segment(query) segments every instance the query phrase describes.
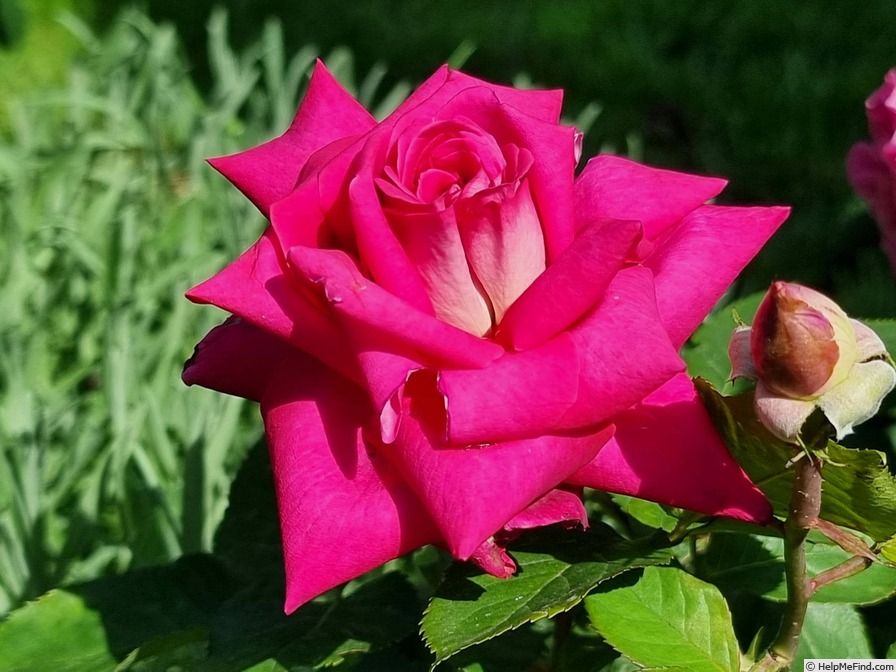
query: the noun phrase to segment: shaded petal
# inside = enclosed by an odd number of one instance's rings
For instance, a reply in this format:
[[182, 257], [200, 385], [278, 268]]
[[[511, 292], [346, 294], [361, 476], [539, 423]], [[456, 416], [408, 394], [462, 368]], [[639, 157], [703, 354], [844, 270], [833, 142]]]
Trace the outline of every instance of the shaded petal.
[[575, 182], [575, 213], [577, 226], [581, 227], [600, 219], [615, 219], [641, 221], [647, 240], [653, 240], [663, 232], [722, 191], [728, 182], [720, 178], [706, 177], [649, 167], [621, 157], [610, 155], [601, 155], [590, 160]]
[[475, 550], [469, 560], [486, 572], [498, 578], [508, 578], [516, 572], [517, 566], [507, 552], [507, 544], [515, 538], [523, 530], [559, 523], [567, 527], [579, 527], [587, 528], [588, 524], [587, 514], [580, 496], [566, 490], [554, 489], [511, 519], [497, 535], [489, 538]]
[[570, 331], [578, 351], [580, 379], [578, 398], [558, 424], [558, 428], [574, 429], [596, 425], [637, 403], [686, 367], [671, 343], [658, 315], [651, 271], [640, 267], [630, 267], [619, 272], [611, 283], [601, 304]]
[[315, 151], [334, 141], [350, 136], [365, 133], [376, 125], [376, 121], [330, 74], [322, 63], [318, 61], [301, 105], [289, 129], [281, 136], [257, 147], [234, 155], [210, 159], [210, 163], [239, 189], [266, 215], [273, 203], [287, 195], [294, 187], [304, 164]]
[[640, 227], [639, 223], [610, 220], [595, 223], [583, 229], [557, 260], [542, 273], [508, 310], [498, 327], [495, 339], [517, 350], [527, 350], [541, 345], [574, 323], [593, 307], [604, 294], [638, 238]]
[[874, 416], [880, 408], [883, 399], [896, 385], [896, 371], [890, 363], [882, 360], [874, 360], [855, 365], [846, 380], [831, 389], [819, 397], [816, 402], [836, 430], [838, 440], [851, 433], [854, 426], [862, 423]]
[[417, 498], [385, 459], [363, 441], [360, 427], [370, 415], [370, 407], [361, 390], [314, 360], [299, 356], [275, 375], [261, 403], [274, 470], [281, 523], [287, 580], [286, 608], [287, 614], [319, 594], [421, 546], [439, 541], [436, 529]]
[[866, 99], [865, 104], [869, 125], [869, 129], [873, 139], [880, 144], [885, 144], [891, 142], [896, 131], [896, 69], [892, 69], [885, 74], [883, 84]]
[[766, 498], [751, 482], [731, 456], [714, 427], [691, 382], [686, 375], [681, 373], [635, 408], [614, 418], [617, 428], [616, 435], [598, 454], [596, 459], [569, 479], [572, 483], [641, 498], [710, 515], [719, 515], [763, 524], [771, 518], [772, 510]]
[[545, 436], [533, 440], [498, 443], [484, 447], [448, 448], [441, 444], [441, 419], [445, 416], [441, 396], [436, 389], [434, 374], [421, 372], [413, 375], [406, 388], [404, 415], [396, 442], [383, 449], [421, 499], [437, 524], [452, 554], [461, 559], [470, 558], [478, 547], [536, 499], [542, 496], [594, 457], [612, 431], [607, 430], [580, 437]]
[[504, 527], [505, 531], [524, 530], [560, 523], [567, 527], [588, 527], [588, 518], [580, 494], [561, 489], [554, 489], [512, 518]]
[[495, 343], [476, 337], [420, 311], [361, 275], [355, 262], [341, 251], [294, 247], [288, 253], [291, 274], [316, 287], [325, 295], [330, 311], [353, 318], [355, 327], [381, 333], [392, 343], [391, 351], [404, 354], [430, 366], [452, 368], [483, 368], [503, 354], [505, 349]]
[[301, 285], [284, 275], [284, 263], [274, 231], [269, 227], [256, 243], [222, 271], [187, 292], [186, 297], [195, 303], [215, 305], [280, 338], [289, 342], [356, 381], [359, 375], [347, 358], [348, 344], [336, 322], [320, 307], [313, 304]]
[[319, 292], [326, 303], [330, 314], [336, 319], [348, 344], [343, 356], [353, 357], [371, 401], [379, 414], [382, 441], [389, 443], [394, 440], [401, 416], [399, 399], [401, 389], [412, 371], [431, 366], [440, 367], [482, 368], [503, 354], [503, 348], [491, 342], [483, 340], [419, 311], [362, 276], [353, 260], [340, 251], [295, 247], [289, 251], [290, 271], [298, 280]]
[[702, 206], [689, 215], [660, 243], [644, 263], [655, 272], [657, 302], [662, 319], [675, 346], [680, 347], [700, 324], [730, 284], [787, 217], [790, 208], [779, 207], [757, 208]]
[[579, 366], [577, 349], [570, 335], [562, 334], [542, 347], [520, 353], [508, 353], [483, 370], [446, 370], [439, 374], [438, 388], [445, 395], [448, 441], [455, 445], [475, 444], [524, 438], [533, 438], [549, 432], [578, 397]]
[[772, 434], [784, 441], [796, 444], [799, 433], [806, 421], [815, 409], [816, 403], [812, 400], [794, 399], [773, 394], [761, 381], [757, 383], [754, 395], [754, 409], [759, 420]]
[[855, 190], [867, 203], [878, 225], [881, 235], [881, 246], [888, 259], [895, 275], [896, 273], [896, 176], [896, 166], [888, 166], [877, 147], [867, 143], [860, 143], [853, 146], [847, 155], [847, 172], [850, 182]]
[[436, 313], [424, 282], [407, 247], [403, 248], [388, 222], [376, 193], [372, 175], [362, 175], [352, 179], [349, 185], [349, 210], [360, 256], [368, 267], [374, 280], [387, 291], [403, 299], [418, 310], [431, 315]]
[[260, 401], [271, 377], [276, 371], [280, 363], [291, 355], [294, 350], [282, 340], [232, 315], [226, 321], [212, 329], [197, 345], [191, 358], [185, 363], [182, 378], [186, 385], [198, 385], [224, 393], [242, 397], [255, 401]]
[[493, 537], [489, 537], [469, 556], [469, 561], [479, 567], [487, 573], [498, 578], [506, 579], [516, 573], [517, 567], [515, 562], [509, 555], [505, 544], [499, 542]]
[[869, 143], [858, 143], [851, 148], [847, 156], [846, 162], [848, 178], [855, 191], [871, 205], [877, 218], [887, 221], [893, 221], [896, 210], [896, 202], [892, 201], [893, 178], [886, 163], [875, 146]]
[[306, 180], [298, 185], [296, 189], [280, 200], [271, 205], [269, 217], [281, 249], [286, 249], [298, 245], [317, 247], [332, 246], [335, 235], [328, 225], [321, 209], [317, 184], [315, 180]]

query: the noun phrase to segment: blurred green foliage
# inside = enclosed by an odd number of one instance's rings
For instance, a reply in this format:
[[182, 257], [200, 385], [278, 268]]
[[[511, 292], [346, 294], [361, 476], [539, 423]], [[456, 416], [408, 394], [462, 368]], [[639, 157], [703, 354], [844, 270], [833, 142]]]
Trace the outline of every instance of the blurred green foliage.
[[[68, 71], [68, 84], [9, 102], [10, 131], [0, 144], [0, 349], [0, 612], [65, 581], [156, 562], [207, 547], [225, 507], [230, 475], [260, 429], [246, 420], [242, 401], [185, 389], [176, 376], [193, 340], [218, 318], [209, 311], [195, 311], [181, 298], [185, 288], [227, 263], [260, 228], [260, 217], [204, 165], [204, 156], [235, 148], [246, 127], [256, 140], [283, 121], [275, 111], [291, 109], [298, 94], [298, 75], [291, 93], [281, 87], [282, 71], [273, 97], [256, 84], [261, 68], [257, 55], [241, 60], [221, 46], [215, 64], [219, 84], [204, 101], [190, 79], [173, 30], [157, 28], [140, 15], [130, 14], [101, 42], [84, 25], [70, 21], [83, 43], [83, 58]], [[255, 113], [244, 121], [235, 115], [251, 98]], [[218, 21], [218, 44], [223, 45], [223, 23]]]
[[[823, 4], [752, 0], [709, 3], [698, 0], [567, 0], [561, 3], [526, 0], [428, 2], [424, 0], [359, 0], [331, 3], [293, 3], [282, 0], [144, 0], [153, 18], [174, 21], [183, 37], [199, 83], [210, 86], [210, 71], [204, 55], [204, 26], [213, 4], [225, 5], [232, 18], [233, 44], [245, 46], [258, 37], [266, 16], [280, 19], [289, 49], [315, 43], [324, 51], [348, 44], [363, 71], [382, 61], [389, 65], [388, 82], [422, 80], [462, 44], [476, 46], [464, 69], [504, 83], [523, 71], [539, 84], [566, 89], [569, 110], [577, 111], [590, 101], [598, 101], [603, 109], [586, 141], [586, 156], [608, 146], [625, 152], [632, 137], [639, 138], [644, 160], [657, 165], [725, 176], [732, 183], [720, 200], [731, 203], [786, 204], [794, 206], [791, 222], [774, 240], [745, 277], [743, 292], [761, 289], [771, 277], [789, 277], [832, 291], [849, 290], [845, 308], [859, 314], [881, 316], [896, 309], [896, 298], [880, 297], [861, 274], [887, 274], [872, 221], [864, 217], [844, 178], [843, 157], [851, 144], [866, 135], [862, 103], [896, 61], [896, 44], [887, 28], [896, 24], [896, 2], [834, 0]], [[102, 19], [109, 20], [122, 0], [98, 6]]]
[[[153, 24], [143, 13], [130, 11], [101, 38], [72, 14], [63, 20], [80, 50], [61, 84], [35, 89], [7, 100], [8, 128], [0, 137], [0, 437], [0, 613], [55, 586], [208, 549], [225, 508], [232, 476], [261, 431], [254, 407], [203, 389], [186, 389], [177, 376], [194, 343], [224, 315], [215, 309], [197, 310], [182, 297], [185, 290], [225, 266], [260, 234], [264, 221], [254, 207], [204, 163], [206, 157], [234, 152], [279, 133], [291, 120], [318, 52], [309, 47], [287, 56], [278, 24], [268, 23], [257, 46], [236, 54], [228, 45], [225, 14], [210, 17], [208, 50], [214, 85], [203, 95], [195, 86], [173, 27]], [[374, 69], [356, 82], [350, 53], [337, 49], [326, 56], [333, 72], [371, 109], [383, 117], [407, 95], [407, 86], [381, 88], [383, 69]]]

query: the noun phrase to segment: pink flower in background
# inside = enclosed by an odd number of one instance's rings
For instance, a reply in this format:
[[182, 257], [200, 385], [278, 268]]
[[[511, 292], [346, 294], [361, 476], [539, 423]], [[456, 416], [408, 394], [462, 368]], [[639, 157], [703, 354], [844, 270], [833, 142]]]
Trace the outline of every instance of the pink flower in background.
[[260, 401], [275, 473], [287, 574], [287, 612], [328, 589], [415, 548], [433, 542], [501, 577], [516, 569], [503, 544], [519, 530], [555, 523], [585, 524], [581, 486], [629, 494], [701, 512], [761, 522], [771, 517], [770, 505], [730, 457], [698, 400], [677, 352], [731, 282], [786, 217], [786, 208], [745, 208], [704, 205], [722, 190], [725, 181], [659, 170], [613, 156], [596, 157], [575, 177], [580, 140], [574, 129], [559, 124], [561, 91], [514, 91], [442, 67], [387, 119], [378, 123], [318, 64], [297, 117], [283, 136], [246, 152], [212, 161], [271, 221], [267, 231], [238, 260], [187, 294], [195, 302], [215, 304], [234, 315], [206, 336], [185, 368], [184, 381]]
[[853, 188], [868, 204], [878, 224], [881, 234], [881, 245], [889, 259], [892, 269], [896, 274], [896, 69], [887, 72], [883, 85], [867, 99], [866, 106], [871, 142], [858, 143], [852, 147], [847, 158], [847, 173]]

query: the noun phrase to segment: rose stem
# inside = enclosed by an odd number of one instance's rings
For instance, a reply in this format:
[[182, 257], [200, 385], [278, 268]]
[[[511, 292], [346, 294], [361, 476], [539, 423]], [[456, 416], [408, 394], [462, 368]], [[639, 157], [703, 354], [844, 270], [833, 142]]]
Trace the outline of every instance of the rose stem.
[[806, 566], [806, 540], [809, 530], [818, 518], [821, 505], [822, 480], [820, 466], [815, 457], [808, 455], [794, 464], [795, 474], [787, 518], [784, 524], [784, 553], [787, 602], [778, 635], [763, 659], [753, 666], [751, 672], [769, 672], [789, 669], [798, 646], [812, 588]]
[[560, 669], [562, 651], [572, 632], [573, 624], [575, 617], [574, 609], [559, 613], [554, 619], [554, 639], [549, 670], [552, 672]]
[[871, 560], [865, 557], [855, 556], [832, 568], [819, 573], [809, 581], [809, 589], [810, 595], [814, 595], [817, 590], [825, 585], [853, 576], [865, 570], [872, 564]]

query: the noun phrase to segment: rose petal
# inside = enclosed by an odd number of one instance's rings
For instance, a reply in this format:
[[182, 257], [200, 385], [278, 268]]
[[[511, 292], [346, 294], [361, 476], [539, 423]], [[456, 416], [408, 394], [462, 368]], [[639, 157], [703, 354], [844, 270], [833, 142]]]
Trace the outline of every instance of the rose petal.
[[769, 391], [761, 381], [757, 383], [754, 395], [754, 409], [759, 420], [772, 434], [784, 441], [796, 443], [801, 429], [816, 407], [815, 401], [789, 398], [779, 396]]
[[702, 206], [690, 214], [660, 243], [644, 263], [655, 273], [657, 302], [662, 320], [676, 348], [680, 347], [700, 324], [730, 284], [790, 213], [788, 208], [781, 207], [755, 208]]
[[618, 273], [611, 283], [601, 304], [570, 331], [579, 353], [579, 367], [580, 377], [578, 398], [559, 422], [558, 428], [574, 429], [597, 425], [638, 402], [684, 368], [684, 364], [661, 324], [655, 299], [652, 274], [646, 268], [632, 267]]
[[538, 214], [533, 203], [527, 179], [515, 185], [505, 185], [497, 196], [496, 190], [482, 191], [470, 198], [459, 200], [456, 207], [457, 224], [469, 267], [487, 295], [493, 310], [495, 324], [500, 323], [507, 310], [545, 269], [545, 243]]
[[507, 106], [504, 113], [517, 131], [516, 144], [529, 150], [533, 154], [534, 162], [528, 174], [530, 189], [542, 224], [547, 259], [552, 264], [575, 238], [573, 201], [575, 161], [575, 131], [573, 127], [559, 126], [540, 122], [534, 123], [526, 113]]
[[896, 387], [896, 370], [887, 361], [875, 360], [856, 364], [845, 381], [834, 387], [819, 397], [816, 402], [836, 430], [836, 436], [838, 440], [851, 433], [854, 426], [862, 423], [874, 416], [880, 408], [883, 398]]
[[724, 179], [700, 176], [649, 167], [621, 157], [610, 155], [600, 155], [590, 160], [576, 181], [575, 188], [575, 211], [577, 226], [581, 227], [600, 219], [639, 220], [643, 225], [645, 237], [649, 240], [655, 239], [663, 232], [722, 191], [727, 183]]
[[247, 151], [229, 156], [212, 159], [208, 162], [226, 177], [252, 201], [264, 214], [268, 214], [271, 204], [287, 195], [293, 188], [304, 164], [312, 153], [331, 142], [350, 136], [365, 133], [376, 125], [376, 121], [330, 74], [319, 60], [316, 65], [303, 101], [289, 129], [279, 137]]
[[278, 337], [311, 354], [350, 378], [358, 380], [358, 373], [346, 359], [348, 344], [339, 327], [327, 313], [311, 303], [299, 284], [285, 276], [283, 272], [284, 265], [275, 232], [269, 227], [257, 242], [222, 271], [187, 292], [186, 297], [195, 303], [215, 305]]
[[443, 65], [399, 106], [383, 123], [392, 122], [413, 112], [415, 117], [425, 117], [431, 115], [462, 91], [476, 87], [485, 88], [495, 98], [501, 102], [526, 111], [530, 116], [555, 125], [559, 120], [562, 105], [563, 91], [558, 89], [550, 90], [520, 89], [485, 82]]
[[567, 527], [588, 527], [588, 517], [580, 495], [563, 489], [554, 489], [512, 518], [504, 527], [505, 531], [525, 530], [560, 523]]
[[310, 358], [298, 356], [275, 375], [261, 403], [273, 465], [281, 520], [287, 580], [285, 611], [289, 612], [323, 592], [421, 546], [439, 541], [436, 529], [417, 498], [382, 456], [363, 442], [360, 426], [372, 412], [361, 390]]
[[850, 319], [856, 339], [857, 359], [858, 362], [866, 362], [872, 359], [882, 357], [887, 354], [887, 350], [886, 346], [876, 332], [858, 320]]
[[376, 193], [372, 179], [354, 178], [349, 185], [349, 207], [359, 252], [368, 266], [375, 281], [387, 291], [403, 299], [418, 310], [430, 315], [435, 315], [434, 307], [414, 260], [402, 246], [386, 219]]
[[728, 452], [687, 376], [681, 373], [635, 408], [614, 418], [617, 428], [616, 434], [591, 463], [567, 480], [572, 483], [637, 497], [710, 515], [726, 516], [757, 523], [766, 523], [771, 517], [773, 510], [763, 494], [753, 485]]
[[604, 294], [611, 281], [621, 267], [640, 233], [639, 223], [605, 220], [584, 228], [570, 246], [566, 248], [557, 260], [542, 273], [508, 310], [500, 324], [495, 339], [517, 350], [527, 350], [541, 345], [583, 316]]
[[889, 170], [876, 147], [869, 143], [858, 143], [851, 148], [847, 156], [847, 172], [851, 184], [858, 194], [873, 206], [876, 218], [884, 215], [888, 221], [896, 209], [896, 203], [887, 201], [880, 196], [893, 192], [892, 179]]
[[213, 328], [197, 345], [191, 358], [185, 363], [182, 378], [186, 385], [198, 385], [224, 393], [242, 397], [255, 401], [260, 401], [271, 377], [276, 371], [281, 361], [291, 356], [293, 349], [283, 341], [239, 318], [232, 316], [220, 325]]
[[438, 526], [452, 554], [461, 559], [468, 559], [478, 547], [533, 501], [542, 496], [594, 457], [610, 434], [610, 429], [579, 437], [546, 436], [533, 440], [498, 443], [480, 448], [448, 448], [441, 444], [441, 421], [444, 416], [442, 398], [436, 389], [434, 373], [420, 372], [412, 376], [406, 388], [404, 415], [396, 442], [385, 448], [385, 452], [421, 499]]
[[881, 245], [890, 262], [891, 266], [896, 274], [896, 180], [893, 169], [887, 164], [877, 147], [868, 143], [860, 143], [853, 146], [847, 156], [847, 172], [850, 182], [855, 190], [869, 205], [881, 233]]
[[448, 439], [452, 445], [476, 444], [536, 437], [550, 432], [578, 397], [579, 365], [577, 348], [569, 334], [562, 334], [542, 347], [521, 353], [508, 353], [483, 370], [444, 370], [439, 375], [438, 388], [445, 395]]
[[393, 210], [388, 213], [395, 234], [422, 281], [437, 317], [444, 322], [477, 336], [482, 336], [490, 332], [492, 325], [491, 309], [478, 282], [474, 278], [467, 260], [453, 208], [437, 212], [410, 212]]
[[865, 104], [869, 125], [870, 132], [875, 142], [882, 145], [892, 141], [896, 128], [896, 69], [886, 72], [883, 85], [869, 96]]
[[587, 514], [580, 496], [566, 490], [554, 489], [525, 509], [508, 522], [497, 536], [490, 537], [474, 551], [469, 560], [488, 573], [498, 578], [508, 578], [516, 572], [517, 566], [507, 552], [507, 543], [516, 537], [521, 531], [559, 523], [567, 527], [579, 526], [584, 528], [588, 526]]
[[392, 351], [410, 356], [428, 366], [451, 368], [483, 368], [504, 353], [504, 348], [494, 343], [474, 336], [421, 312], [361, 275], [354, 261], [340, 251], [296, 247], [288, 251], [290, 272], [303, 282], [317, 287], [326, 297], [330, 311], [353, 319], [356, 328], [380, 332], [392, 342]]
[[500, 543], [493, 537], [489, 537], [469, 556], [469, 561], [479, 567], [487, 573], [498, 578], [506, 579], [516, 573], [517, 565], [507, 552], [506, 546]]
[[289, 251], [290, 269], [296, 279], [316, 289], [327, 303], [329, 311], [339, 323], [347, 346], [343, 352], [344, 357], [354, 357], [361, 380], [380, 416], [382, 441], [389, 443], [394, 440], [400, 417], [397, 396], [411, 372], [428, 366], [441, 367], [482, 368], [504, 353], [503, 349], [496, 344], [483, 340], [419, 311], [362, 276], [351, 258], [339, 251], [296, 247]]
[[548, 262], [553, 262], [575, 237], [573, 213], [573, 193], [575, 161], [575, 129], [540, 120], [510, 105], [502, 104], [487, 87], [480, 86], [466, 90], [454, 97], [438, 111], [438, 118], [443, 119], [464, 116], [494, 136], [500, 145], [512, 144], [531, 152], [534, 161], [528, 172], [531, 193], [542, 225]]

